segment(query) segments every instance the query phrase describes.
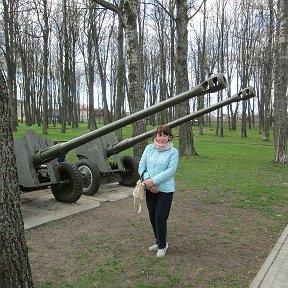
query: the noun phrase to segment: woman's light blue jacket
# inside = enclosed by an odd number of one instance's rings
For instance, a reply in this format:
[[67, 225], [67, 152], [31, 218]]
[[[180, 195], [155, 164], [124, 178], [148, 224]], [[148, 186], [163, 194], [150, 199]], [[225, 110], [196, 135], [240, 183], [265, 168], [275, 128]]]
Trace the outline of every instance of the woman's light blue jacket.
[[177, 149], [173, 147], [167, 150], [160, 150], [155, 147], [153, 143], [146, 146], [146, 147], [140, 160], [138, 170], [140, 177], [144, 171], [142, 178], [144, 180], [151, 178], [155, 186], [162, 192], [175, 192], [175, 183], [174, 176], [176, 172], [179, 160], [179, 153]]

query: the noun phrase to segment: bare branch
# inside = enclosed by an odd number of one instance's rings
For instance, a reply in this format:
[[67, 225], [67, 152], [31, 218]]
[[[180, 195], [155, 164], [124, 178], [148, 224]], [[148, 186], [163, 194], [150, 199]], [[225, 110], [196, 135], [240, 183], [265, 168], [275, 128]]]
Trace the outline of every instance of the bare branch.
[[199, 7], [194, 14], [189, 17], [188, 20], [188, 21], [192, 19], [193, 17], [197, 15], [197, 14], [201, 9], [203, 5], [206, 1], [207, 0], [203, 0]]

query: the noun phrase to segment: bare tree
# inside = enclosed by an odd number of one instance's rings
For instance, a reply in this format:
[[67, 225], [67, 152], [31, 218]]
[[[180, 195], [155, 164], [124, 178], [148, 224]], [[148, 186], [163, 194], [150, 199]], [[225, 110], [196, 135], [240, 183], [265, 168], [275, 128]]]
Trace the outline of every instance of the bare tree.
[[[128, 100], [130, 108], [130, 112], [134, 113], [144, 108], [144, 94], [141, 88], [141, 77], [140, 54], [140, 50], [138, 38], [137, 24], [138, 22], [139, 4], [137, 0], [125, 0], [123, 4], [123, 11], [119, 9], [119, 7], [102, 0], [94, 0], [95, 2], [112, 11], [118, 14], [123, 21], [125, 33], [125, 37], [127, 45], [127, 50], [128, 84]], [[146, 131], [145, 120], [143, 119], [133, 123], [133, 136], [135, 136], [143, 133]], [[147, 140], [137, 144], [133, 147], [134, 153], [134, 158], [140, 159], [146, 145], [147, 145]]]
[[66, 133], [67, 124], [77, 128], [78, 124], [78, 117], [77, 108], [79, 104], [77, 100], [77, 71], [76, 73], [77, 63], [76, 58], [77, 54], [79, 31], [79, 16], [80, 14], [78, 10], [77, 3], [73, 0], [64, 0], [61, 4], [57, 3], [59, 8], [56, 12], [57, 18], [55, 22], [56, 32], [56, 36], [58, 47], [58, 62], [57, 73], [55, 70], [55, 73], [59, 74], [59, 92], [58, 96], [60, 120], [61, 124], [61, 132]]
[[[47, 0], [42, 0], [42, 2], [37, 2], [39, 1], [34, 0], [34, 8], [36, 12], [39, 24], [41, 29], [43, 40], [43, 58], [42, 56], [43, 62], [43, 88], [42, 117], [42, 130], [43, 134], [48, 134], [48, 80], [48, 76], [49, 54], [49, 37], [50, 33], [49, 20], [49, 10], [50, 10], [48, 6]], [[41, 18], [43, 18], [43, 24], [41, 19]]]
[[[238, 22], [238, 28], [239, 29], [235, 30], [236, 34], [236, 38], [237, 44], [236, 48], [238, 52], [237, 63], [238, 68], [235, 77], [240, 79], [238, 90], [242, 87], [247, 87], [250, 83], [253, 73], [254, 61], [256, 53], [256, 41], [259, 36], [259, 32], [260, 28], [259, 25], [255, 25], [254, 16], [257, 12], [256, 8], [255, 1], [241, 0], [239, 4], [237, 1], [238, 8], [234, 7], [240, 11], [241, 11], [241, 21]], [[247, 122], [249, 125], [249, 129], [251, 126], [251, 107], [249, 99], [248, 101], [242, 101], [241, 131], [241, 137], [247, 137]]]
[[[219, 21], [219, 25], [218, 46], [218, 51], [219, 49], [218, 56], [218, 71], [224, 72], [225, 50], [225, 41], [226, 35], [225, 30], [227, 31], [225, 26], [226, 22], [226, 13], [225, 9], [228, 1], [226, 0], [222, 0], [216, 3], [220, 12], [218, 17]], [[221, 108], [217, 110], [217, 118], [216, 135], [220, 135], [220, 137], [224, 137], [223, 114], [223, 108]], [[222, 101], [223, 99], [223, 91], [221, 90], [222, 91], [218, 92], [217, 98], [218, 102]], [[220, 129], [220, 134], [219, 132]]]
[[[177, 13], [176, 24], [177, 35], [176, 62], [176, 89], [177, 95], [189, 89], [188, 73], [187, 64], [188, 42], [187, 36], [188, 34], [187, 27], [188, 23], [188, 19], [187, 0], [176, 0]], [[192, 126], [190, 121], [189, 121], [179, 126], [179, 149], [180, 155], [196, 155], [193, 136], [192, 131]], [[190, 108], [189, 101], [183, 101], [179, 106], [179, 118], [184, 116], [190, 113]]]
[[[141, 79], [140, 54], [140, 49], [138, 39], [137, 26], [137, 22], [139, 5], [137, 0], [129, 0], [124, 2], [123, 18], [125, 26], [125, 32], [127, 44], [128, 75], [128, 99], [130, 107], [131, 113], [134, 113], [144, 108], [144, 96], [143, 92], [141, 88]], [[142, 119], [133, 124], [133, 136], [135, 136], [144, 133], [146, 130], [145, 119]], [[140, 159], [141, 156], [147, 144], [147, 141], [144, 141], [137, 144], [133, 147], [134, 155], [135, 159]]]
[[0, 244], [1, 248], [0, 257], [0, 287], [11, 288], [20, 288], [18, 287], [32, 288], [33, 284], [30, 266], [28, 256], [28, 248], [26, 244], [23, 221], [20, 206], [20, 193], [18, 185], [15, 153], [13, 147], [13, 136], [11, 126], [10, 112], [8, 102], [8, 93], [6, 84], [1, 67], [0, 74], [0, 122], [2, 123], [0, 126], [0, 179], [1, 177], [0, 186]]
[[[117, 65], [117, 89], [115, 105], [115, 120], [121, 119], [124, 114], [125, 88], [124, 90], [125, 76], [125, 72], [124, 51], [124, 29], [123, 22], [121, 18], [118, 13], [119, 20], [118, 23], [118, 28], [117, 43], [118, 41], [117, 50], [117, 56], [118, 60]], [[122, 129], [117, 129], [116, 134], [119, 140], [123, 139]], [[121, 11], [123, 10], [124, 0], [120, 0], [119, 5], [119, 10]]]
[[16, 27], [15, 32], [17, 39], [17, 49], [20, 56], [21, 69], [22, 79], [23, 79], [22, 83], [23, 87], [22, 91], [23, 91], [25, 122], [27, 126], [31, 126], [36, 122], [34, 117], [35, 113], [34, 108], [33, 94], [31, 90], [33, 86], [32, 83], [32, 76], [34, 71], [30, 68], [33, 67], [33, 59], [35, 54], [34, 47], [35, 41], [28, 36], [29, 32], [29, 25], [28, 21], [27, 16], [22, 20], [22, 24], [18, 23]]
[[13, 131], [16, 131], [17, 121], [17, 86], [16, 71], [17, 73], [16, 67], [17, 65], [15, 35], [15, 23], [17, 22], [18, 12], [17, 13], [18, 5], [18, 0], [11, 0], [9, 1], [3, 0], [3, 15], [5, 42], [4, 54], [6, 62], [8, 90], [9, 96], [9, 107], [11, 114], [12, 119], [11, 123]]
[[[207, 17], [206, 0], [204, 0], [203, 19], [203, 33], [201, 38], [203, 43], [199, 43], [199, 47], [198, 51], [199, 55], [199, 66], [200, 82], [204, 81], [207, 76], [207, 71], [205, 71], [207, 66], [206, 61], [206, 41], [207, 21]], [[203, 115], [198, 118], [198, 126], [199, 134], [202, 135], [204, 134], [204, 115]], [[197, 109], [200, 110], [204, 108], [204, 98], [202, 95], [197, 97]]]
[[262, 58], [263, 63], [264, 61], [262, 78], [263, 80], [263, 97], [262, 101], [263, 105], [263, 110], [261, 111], [263, 116], [262, 120], [263, 122], [262, 138], [265, 142], [269, 140], [270, 117], [271, 110], [270, 107], [272, 90], [273, 78], [273, 51], [274, 45], [273, 47], [274, 28], [275, 30], [274, 23], [274, 9], [273, 0], [269, 0], [269, 24], [268, 28], [267, 38], [267, 45], [265, 45]]
[[104, 110], [104, 124], [112, 123], [111, 114], [108, 106], [107, 93], [107, 69], [111, 35], [112, 35], [114, 28], [114, 21], [115, 23], [114, 15], [112, 19], [110, 17], [110, 26], [108, 30], [103, 24], [103, 19], [101, 20], [98, 15], [98, 21], [94, 24], [96, 24], [96, 29], [94, 35], [94, 40], [96, 60], [98, 73], [100, 80], [103, 106]]
[[[94, 0], [94, 2], [99, 4], [105, 8], [112, 11], [118, 15], [117, 53], [117, 68], [115, 73], [116, 75], [116, 97], [112, 97], [115, 99], [115, 104], [111, 103], [111, 107], [114, 106], [115, 108], [115, 112], [114, 119], [117, 120], [121, 119], [125, 113], [124, 114], [125, 91], [125, 71], [124, 48], [124, 31], [125, 25], [123, 19], [124, 0], [120, 0], [118, 5], [113, 5], [107, 1], [99, 0]], [[102, 92], [105, 88], [104, 101], [105, 116], [106, 122], [112, 121], [110, 114], [106, 97], [106, 86], [105, 82], [107, 81], [106, 76], [104, 79], [105, 74], [103, 68], [103, 60], [101, 63], [100, 55], [100, 51], [98, 51], [98, 66], [100, 74], [100, 78], [102, 86]], [[116, 134], [120, 140], [123, 138], [122, 133], [122, 129], [117, 129]], [[96, 40], [100, 41], [99, 40], [99, 35]], [[108, 49], [103, 49], [106, 50], [108, 53]], [[115, 85], [110, 85], [113, 87]], [[111, 110], [112, 113], [112, 107]]]
[[97, 49], [94, 44], [94, 40], [96, 32], [96, 20], [97, 22], [96, 13], [96, 9], [94, 8], [87, 9], [88, 17], [87, 21], [85, 21], [83, 21], [83, 25], [82, 46], [82, 51], [84, 62], [85, 71], [86, 79], [88, 94], [88, 128], [92, 131], [97, 128], [94, 110], [94, 94], [95, 72], [95, 49]]
[[[69, 23], [68, 16], [69, 12], [68, 11], [68, 5], [67, 1], [70, 1], [68, 0], [64, 0], [63, 3], [63, 19], [61, 32], [61, 36], [58, 38], [63, 38], [63, 47], [60, 43], [62, 52], [61, 50], [59, 65], [63, 66], [63, 68], [61, 68], [62, 74], [61, 81], [62, 83], [61, 88], [62, 86], [61, 93], [62, 98], [61, 121], [61, 133], [65, 133], [66, 131], [68, 117], [69, 97], [70, 90], [69, 88], [70, 74], [69, 76], [70, 70], [69, 68], [70, 66], [69, 62], [70, 44], [68, 24]], [[58, 40], [61, 41], [60, 39]]]
[[[147, 63], [148, 65], [146, 74], [148, 79], [149, 85], [147, 85], [147, 95], [148, 93], [149, 97], [147, 100], [147, 105], [150, 106], [155, 105], [157, 101], [159, 93], [159, 80], [160, 78], [159, 73], [160, 75], [158, 51], [155, 52], [155, 48], [154, 51], [149, 49], [150, 55], [146, 55], [147, 59]], [[149, 116], [149, 124], [154, 126], [160, 123], [157, 121], [156, 123], [156, 115], [154, 114]], [[157, 45], [154, 42], [155, 46]]]
[[67, 46], [69, 53], [64, 55], [68, 58], [68, 74], [67, 76], [68, 82], [65, 84], [68, 85], [68, 107], [67, 105], [68, 111], [68, 119], [67, 117], [68, 124], [72, 126], [72, 128], [78, 127], [78, 120], [77, 107], [79, 106], [77, 102], [77, 86], [76, 88], [77, 82], [77, 69], [78, 43], [80, 30], [79, 29], [79, 23], [80, 15], [78, 7], [78, 2], [74, 0], [70, 0], [68, 3], [68, 10], [66, 16], [68, 17], [66, 22], [68, 26], [67, 29], [68, 36], [67, 40], [68, 40]]
[[[169, 97], [173, 97], [175, 93], [175, 39], [176, 27], [175, 29], [176, 24], [173, 18], [171, 17], [169, 18], [170, 38], [170, 45], [169, 49], [170, 51], [169, 72], [170, 76], [169, 83]], [[172, 1], [169, 1], [169, 14], [173, 14], [173, 12], [175, 9], [175, 5], [176, 5], [174, 0], [170, 0]], [[175, 115], [175, 107], [170, 107], [169, 110], [169, 121], [172, 121]]]
[[274, 161], [282, 164], [287, 163], [287, 95], [288, 80], [287, 75], [288, 47], [287, 43], [288, 39], [288, 5], [287, 0], [278, 0], [279, 9], [277, 41], [276, 46], [277, 47], [276, 62], [277, 64], [275, 68], [275, 83], [274, 96], [275, 100], [274, 119]]
[[[154, 16], [155, 20], [154, 20], [156, 27], [157, 39], [159, 50], [157, 54], [157, 60], [159, 60], [155, 63], [159, 68], [159, 95], [160, 101], [166, 100], [168, 95], [168, 83], [167, 79], [168, 73], [167, 74], [168, 67], [169, 61], [168, 63], [170, 49], [168, 43], [171, 42], [167, 39], [167, 35], [169, 35], [169, 30], [167, 29], [171, 27], [166, 27], [166, 22], [167, 20], [163, 11], [159, 5], [158, 5], [155, 10]], [[163, 124], [168, 123], [168, 115], [167, 110], [164, 110], [159, 113], [160, 117], [160, 123]], [[153, 102], [155, 103], [155, 98]]]

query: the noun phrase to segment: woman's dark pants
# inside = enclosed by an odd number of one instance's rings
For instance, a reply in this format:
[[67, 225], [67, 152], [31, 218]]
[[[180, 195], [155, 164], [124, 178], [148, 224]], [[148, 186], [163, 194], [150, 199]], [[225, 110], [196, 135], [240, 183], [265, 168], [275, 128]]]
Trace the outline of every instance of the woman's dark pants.
[[166, 247], [167, 222], [168, 217], [169, 215], [173, 197], [174, 192], [167, 193], [161, 192], [157, 193], [153, 193], [149, 190], [146, 190], [146, 202], [149, 213], [149, 216], [156, 240], [159, 249], [162, 249]]

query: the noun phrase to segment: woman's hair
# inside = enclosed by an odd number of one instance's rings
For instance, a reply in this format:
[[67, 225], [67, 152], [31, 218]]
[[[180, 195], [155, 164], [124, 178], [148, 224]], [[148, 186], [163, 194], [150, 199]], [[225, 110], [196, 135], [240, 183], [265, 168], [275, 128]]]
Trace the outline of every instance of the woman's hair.
[[162, 134], [170, 136], [169, 137], [169, 141], [171, 141], [173, 139], [172, 130], [168, 125], [162, 125], [158, 127], [154, 132], [152, 136], [153, 141], [156, 138], [157, 134], [162, 135]]

